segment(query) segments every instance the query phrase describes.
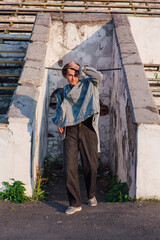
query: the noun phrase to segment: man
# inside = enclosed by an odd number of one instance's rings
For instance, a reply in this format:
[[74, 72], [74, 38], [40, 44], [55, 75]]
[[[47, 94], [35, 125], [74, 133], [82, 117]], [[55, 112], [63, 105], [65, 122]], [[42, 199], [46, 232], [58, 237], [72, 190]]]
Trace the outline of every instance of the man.
[[[82, 210], [79, 184], [78, 169], [78, 151], [80, 153], [87, 193], [88, 201], [88, 205], [93, 206], [97, 206], [97, 201], [95, 197], [98, 162], [99, 141], [98, 124], [99, 113], [100, 109], [99, 104], [99, 85], [102, 79], [102, 74], [93, 68], [89, 67], [80, 67], [78, 63], [70, 62], [63, 67], [62, 72], [63, 76], [68, 80], [68, 83], [56, 96], [58, 100], [56, 110], [56, 115], [53, 121], [57, 126], [58, 132], [64, 136], [63, 145], [63, 160], [65, 181], [70, 205], [65, 212], [67, 214], [72, 214]], [[81, 81], [80, 78], [82, 71], [86, 75]]]

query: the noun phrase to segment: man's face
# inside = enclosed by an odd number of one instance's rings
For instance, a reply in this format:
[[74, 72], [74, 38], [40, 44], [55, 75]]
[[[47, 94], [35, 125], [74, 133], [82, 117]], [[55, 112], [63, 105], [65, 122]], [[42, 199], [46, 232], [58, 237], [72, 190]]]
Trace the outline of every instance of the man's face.
[[78, 72], [72, 69], [68, 69], [67, 72], [67, 73], [66, 77], [68, 81], [71, 86], [74, 86], [78, 83], [79, 79], [79, 74], [77, 73]]

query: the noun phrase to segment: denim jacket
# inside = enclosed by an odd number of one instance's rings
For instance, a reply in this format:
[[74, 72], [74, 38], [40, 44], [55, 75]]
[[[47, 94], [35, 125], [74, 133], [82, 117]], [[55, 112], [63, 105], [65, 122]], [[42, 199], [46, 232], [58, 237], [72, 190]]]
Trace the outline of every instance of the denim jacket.
[[[81, 73], [85, 74], [85, 77], [80, 80], [79, 81], [72, 89], [68, 83], [61, 91], [63, 91], [63, 94], [59, 92], [56, 95], [58, 102], [57, 101], [56, 111], [56, 115], [52, 120], [56, 125], [57, 123], [59, 127], [63, 127], [75, 125], [85, 120], [91, 116], [93, 115], [92, 125], [97, 135], [98, 141], [98, 151], [100, 151], [99, 133], [98, 128], [98, 124], [100, 108], [99, 103], [99, 86], [101, 81], [103, 77], [103, 75], [92, 67], [81, 67], [80, 70]], [[64, 136], [65, 138], [65, 133]]]

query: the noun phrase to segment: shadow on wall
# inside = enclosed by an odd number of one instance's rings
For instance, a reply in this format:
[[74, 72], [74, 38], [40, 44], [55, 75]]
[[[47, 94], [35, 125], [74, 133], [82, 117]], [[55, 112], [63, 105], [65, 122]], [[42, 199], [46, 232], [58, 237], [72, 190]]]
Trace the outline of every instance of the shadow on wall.
[[[53, 124], [51, 119], [55, 114], [54, 110], [56, 105], [56, 101], [55, 94], [63, 87], [67, 84], [67, 80], [62, 76], [61, 70], [55, 70], [56, 68], [60, 69], [67, 63], [73, 61], [78, 63], [81, 65], [88, 65], [93, 67], [97, 69], [106, 69], [111, 68], [112, 64], [112, 48], [113, 28], [113, 24], [111, 18], [109, 21], [97, 22], [90, 23], [84, 22], [79, 23], [75, 22], [60, 23], [58, 22], [53, 23], [51, 30], [52, 45], [50, 45], [49, 54], [49, 69], [48, 73], [49, 89], [50, 104], [49, 102], [49, 117], [48, 121], [49, 125], [48, 140], [48, 152], [52, 159], [56, 159], [57, 156], [61, 154], [61, 148], [60, 139], [56, 133], [57, 129]], [[111, 78], [111, 71], [104, 72], [103, 73], [103, 78], [100, 89], [101, 116], [99, 122], [99, 127], [101, 143], [101, 152], [100, 157], [103, 162], [107, 162], [109, 155], [109, 128], [110, 122], [108, 113], [110, 104]], [[58, 29], [56, 36], [54, 31], [57, 25], [55, 24], [59, 24], [57, 29]]]
[[[28, 134], [25, 133], [24, 134], [24, 139], [21, 139], [21, 141], [25, 144], [26, 139], [25, 138], [27, 135], [31, 136], [29, 137], [30, 145], [30, 165], [29, 163], [30, 169], [30, 176], [31, 186], [33, 183], [35, 173], [34, 164], [35, 149], [36, 133], [36, 127], [35, 123], [37, 122], [36, 115], [37, 101], [31, 97], [24, 94], [25, 95], [19, 95], [17, 90], [14, 96], [14, 100], [11, 107], [10, 111], [10, 115], [14, 114], [14, 118], [16, 118], [16, 114], [19, 118], [21, 118], [23, 123], [24, 120], [24, 123], [28, 122], [27, 125], [27, 129], [26, 129]], [[28, 87], [27, 91], [31, 91], [28, 94], [35, 92], [34, 90]], [[12, 112], [13, 110], [14, 112], [14, 113]]]

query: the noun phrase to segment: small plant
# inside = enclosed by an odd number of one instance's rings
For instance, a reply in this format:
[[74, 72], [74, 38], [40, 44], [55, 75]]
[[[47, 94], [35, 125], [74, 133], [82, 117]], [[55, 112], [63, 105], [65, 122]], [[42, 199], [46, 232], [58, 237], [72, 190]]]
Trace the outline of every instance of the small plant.
[[154, 198], [145, 198], [145, 199], [142, 197], [135, 200], [140, 201], [149, 202], [153, 202], [160, 203], [160, 199]]
[[121, 183], [121, 181], [116, 180], [118, 179], [117, 175], [112, 176], [111, 173], [108, 177], [108, 192], [105, 196], [104, 201], [107, 202], [125, 202], [132, 201], [131, 197], [128, 194], [128, 187], [126, 182]]
[[30, 199], [30, 198], [25, 195], [26, 188], [24, 186], [25, 184], [20, 181], [14, 181], [16, 180], [12, 178], [13, 184], [11, 184], [8, 182], [3, 182], [3, 183], [6, 187], [6, 189], [2, 192], [0, 192], [0, 199], [3, 200], [8, 200], [14, 203], [23, 203], [31, 200]]
[[155, 79], [158, 79], [158, 73], [154, 73]]
[[4, 32], [4, 34], [9, 34], [10, 33], [9, 29], [5, 29]]
[[32, 197], [32, 200], [38, 201], [40, 200], [44, 200], [45, 196], [45, 191], [41, 188], [43, 188], [43, 183], [47, 181], [47, 179], [46, 178], [42, 178], [42, 173], [43, 169], [41, 167], [37, 167], [36, 177], [36, 181]]

